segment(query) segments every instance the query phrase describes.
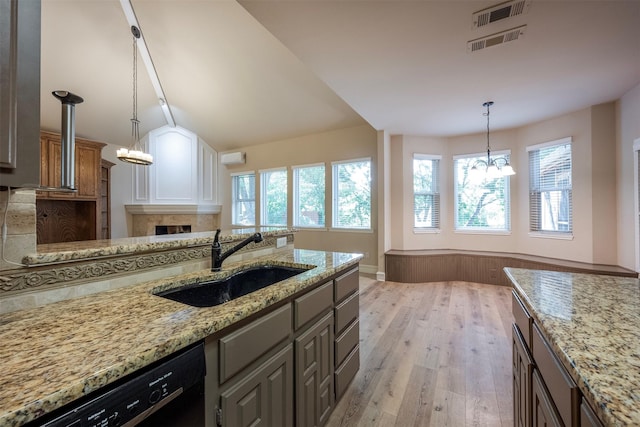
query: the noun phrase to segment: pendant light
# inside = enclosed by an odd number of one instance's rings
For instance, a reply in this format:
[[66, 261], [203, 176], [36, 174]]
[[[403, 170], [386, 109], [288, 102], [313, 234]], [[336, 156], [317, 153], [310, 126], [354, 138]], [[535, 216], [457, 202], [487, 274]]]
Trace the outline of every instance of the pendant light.
[[495, 103], [492, 101], [488, 101], [482, 104], [486, 109], [486, 113], [484, 114], [487, 118], [487, 131], [486, 135], [487, 141], [487, 160], [477, 160], [473, 165], [470, 171], [471, 176], [481, 177], [483, 175], [487, 178], [492, 179], [507, 176], [516, 175], [514, 170], [505, 157], [491, 158], [490, 139], [490, 107]]
[[133, 37], [133, 113], [131, 121], [132, 125], [132, 145], [128, 148], [121, 148], [117, 150], [117, 157], [122, 161], [139, 165], [149, 165], [153, 163], [153, 159], [152, 155], [143, 151], [139, 136], [139, 121], [137, 117], [137, 39], [139, 39], [141, 34], [139, 28], [135, 26], [131, 26], [131, 30]]

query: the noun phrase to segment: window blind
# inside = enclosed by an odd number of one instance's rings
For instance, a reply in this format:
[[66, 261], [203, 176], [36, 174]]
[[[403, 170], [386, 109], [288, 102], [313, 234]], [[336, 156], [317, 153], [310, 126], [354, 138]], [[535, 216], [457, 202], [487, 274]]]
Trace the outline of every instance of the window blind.
[[571, 139], [566, 138], [561, 140], [529, 147], [527, 149], [529, 156], [530, 186], [529, 192], [530, 210], [530, 231], [534, 232], [557, 233], [572, 233], [572, 172]]
[[245, 174], [232, 175], [232, 223], [236, 225], [255, 225], [255, 215], [256, 211], [255, 200], [255, 173], [247, 173]]
[[413, 181], [414, 203], [414, 228], [431, 229], [440, 229], [440, 185], [439, 181], [440, 169], [440, 156], [434, 156], [418, 154], [414, 154], [413, 161]]

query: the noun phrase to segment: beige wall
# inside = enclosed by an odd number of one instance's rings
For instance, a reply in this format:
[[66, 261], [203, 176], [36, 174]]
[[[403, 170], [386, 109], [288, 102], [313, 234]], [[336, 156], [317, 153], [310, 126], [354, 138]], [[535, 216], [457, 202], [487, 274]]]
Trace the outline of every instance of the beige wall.
[[[511, 177], [511, 233], [504, 235], [478, 234], [454, 232], [454, 213], [453, 156], [461, 154], [482, 153], [485, 147], [485, 135], [481, 134], [444, 138], [405, 136], [393, 136], [391, 146], [391, 184], [392, 248], [402, 250], [433, 249], [455, 249], [520, 253], [599, 264], [618, 264], [617, 252], [616, 225], [610, 219], [616, 217], [616, 197], [615, 148], [616, 124], [615, 103], [607, 103], [516, 129], [491, 132], [491, 151], [511, 150], [511, 162], [518, 175]], [[527, 146], [569, 137], [573, 137], [573, 178], [574, 238], [569, 240], [534, 237], [529, 234], [528, 163]], [[413, 232], [412, 203], [412, 174], [411, 161], [414, 153], [441, 154], [441, 232], [418, 234]]]
[[[377, 264], [378, 189], [377, 184], [377, 132], [367, 125], [328, 132], [314, 134], [301, 137], [243, 148], [246, 153], [246, 164], [220, 166], [219, 179], [219, 187], [222, 208], [221, 217], [221, 225], [223, 229], [231, 229], [231, 173], [254, 171], [259, 176], [259, 170], [283, 167], [287, 167], [289, 172], [288, 201], [292, 200], [291, 166], [320, 163], [325, 163], [326, 171], [326, 190], [327, 194], [326, 215], [327, 229], [322, 231], [306, 230], [302, 229], [295, 234], [295, 248], [362, 253], [365, 257], [361, 263], [363, 270], [376, 271], [373, 266]], [[362, 158], [372, 158], [372, 222], [373, 232], [330, 231], [331, 217], [331, 162]], [[258, 210], [260, 201], [259, 179], [256, 179], [256, 191]], [[292, 226], [292, 207], [288, 206], [288, 225]]]
[[616, 104], [616, 132], [617, 151], [616, 156], [617, 176], [617, 253], [618, 265], [640, 271], [640, 266], [636, 265], [636, 235], [634, 231], [638, 220], [634, 206], [634, 162], [633, 141], [640, 138], [640, 84], [633, 89], [625, 94]]

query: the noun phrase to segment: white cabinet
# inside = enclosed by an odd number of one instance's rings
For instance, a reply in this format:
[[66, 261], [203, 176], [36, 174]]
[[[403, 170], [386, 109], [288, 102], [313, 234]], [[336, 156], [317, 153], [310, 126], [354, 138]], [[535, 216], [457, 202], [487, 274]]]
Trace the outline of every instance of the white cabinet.
[[148, 204], [215, 204], [217, 200], [217, 153], [194, 133], [183, 128], [166, 126], [152, 131], [143, 139], [145, 145], [155, 160], [151, 166], [135, 166], [134, 189], [133, 199], [135, 203]]

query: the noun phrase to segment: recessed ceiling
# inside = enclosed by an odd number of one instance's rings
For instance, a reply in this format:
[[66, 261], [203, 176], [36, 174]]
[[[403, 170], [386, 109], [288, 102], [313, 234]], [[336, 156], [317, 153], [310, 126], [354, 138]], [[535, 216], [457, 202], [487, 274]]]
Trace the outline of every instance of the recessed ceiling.
[[[482, 102], [493, 99], [492, 129], [519, 126], [616, 99], [640, 83], [640, 1], [530, 1], [529, 12], [473, 29], [473, 13], [500, 3], [481, 0], [463, 1], [331, 1], [309, 0], [292, 1], [176, 0], [133, 0], [133, 5], [177, 124], [191, 130], [216, 149], [225, 150], [365, 123], [393, 134], [447, 136], [483, 131]], [[132, 100], [131, 79], [131, 34], [118, 0], [42, 0], [42, 44], [41, 113], [43, 129], [60, 130], [60, 104], [49, 94], [56, 89], [70, 90], [86, 100], [76, 108], [77, 135], [125, 146], [130, 142]], [[150, 83], [140, 66], [138, 112], [142, 134], [166, 123]], [[467, 42], [526, 24], [526, 34], [520, 40], [468, 53]]]

